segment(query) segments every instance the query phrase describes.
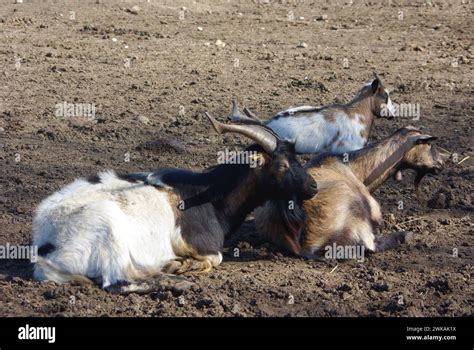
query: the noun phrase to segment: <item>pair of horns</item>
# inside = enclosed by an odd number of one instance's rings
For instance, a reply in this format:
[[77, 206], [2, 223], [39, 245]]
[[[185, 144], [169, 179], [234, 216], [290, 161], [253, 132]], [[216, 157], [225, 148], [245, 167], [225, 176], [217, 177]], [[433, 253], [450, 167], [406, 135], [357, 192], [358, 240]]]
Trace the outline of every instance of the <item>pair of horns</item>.
[[220, 134], [225, 133], [235, 133], [240, 134], [249, 138], [261, 146], [266, 152], [271, 153], [276, 150], [279, 137], [271, 130], [264, 126], [260, 125], [245, 125], [225, 124], [218, 121], [212, 117], [209, 113], [205, 112], [206, 117], [209, 119], [212, 125], [216, 132]]

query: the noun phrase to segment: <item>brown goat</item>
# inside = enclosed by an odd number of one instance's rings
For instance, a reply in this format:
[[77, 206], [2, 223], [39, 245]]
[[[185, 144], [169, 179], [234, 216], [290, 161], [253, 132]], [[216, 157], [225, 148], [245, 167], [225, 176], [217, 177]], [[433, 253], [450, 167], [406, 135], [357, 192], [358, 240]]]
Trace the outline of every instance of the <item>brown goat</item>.
[[266, 238], [298, 255], [315, 258], [320, 258], [327, 246], [360, 246], [373, 252], [392, 248], [405, 241], [407, 233], [394, 233], [388, 236], [375, 239], [375, 234], [381, 227], [383, 222], [380, 206], [370, 193], [374, 190], [390, 176], [403, 169], [410, 168], [417, 172], [416, 187], [425, 173], [436, 172], [441, 168], [443, 163], [437, 151], [430, 143], [435, 138], [422, 130], [411, 127], [407, 127], [399, 130], [382, 142], [342, 156], [323, 154], [312, 159], [306, 166], [308, 173], [317, 181], [319, 190], [318, 195], [308, 201], [298, 202], [269, 201], [255, 212], [257, 230]]

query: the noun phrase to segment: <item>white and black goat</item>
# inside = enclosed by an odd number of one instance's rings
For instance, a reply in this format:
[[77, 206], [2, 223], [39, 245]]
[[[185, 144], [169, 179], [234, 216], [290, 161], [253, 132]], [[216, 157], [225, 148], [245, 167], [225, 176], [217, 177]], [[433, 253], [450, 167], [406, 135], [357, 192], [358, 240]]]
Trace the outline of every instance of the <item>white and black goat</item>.
[[220, 164], [201, 173], [177, 169], [164, 169], [157, 172], [120, 175], [110, 170], [89, 178], [78, 179], [47, 198], [39, 205], [33, 223], [33, 244], [39, 247], [40, 258], [34, 268], [34, 278], [39, 280], [95, 282], [118, 292], [148, 292], [168, 273], [178, 274], [191, 270], [205, 271], [221, 263], [224, 239], [239, 227], [249, 212], [269, 199], [287, 199], [295, 196], [301, 200], [310, 198], [317, 193], [316, 183], [305, 171], [296, 158], [293, 144], [281, 140], [270, 130], [262, 126], [248, 125], [225, 125], [206, 114], [218, 133], [232, 132], [243, 135], [257, 143], [248, 148], [259, 160], [256, 167], [251, 167], [247, 164]]
[[335, 104], [323, 107], [305, 106], [295, 107], [278, 113], [267, 121], [262, 121], [255, 116], [248, 109], [244, 108], [244, 114], [239, 111], [235, 97], [232, 102], [233, 106], [229, 119], [234, 122], [249, 124], [265, 125], [274, 131], [281, 137], [285, 139], [294, 140], [297, 154], [322, 152], [343, 153], [361, 149], [367, 144], [373, 123], [375, 118], [384, 115], [393, 116], [393, 106], [388, 91], [383, 85], [379, 76], [375, 74], [375, 79], [363, 86], [354, 99], [346, 104]]
[[369, 251], [379, 251], [394, 247], [405, 240], [407, 232], [396, 232], [386, 236], [374, 236], [383, 223], [380, 206], [371, 193], [390, 176], [403, 169], [412, 169], [416, 170], [415, 186], [418, 192], [419, 183], [425, 174], [438, 172], [443, 167], [443, 160], [435, 148], [430, 144], [435, 138], [426, 132], [412, 127], [407, 127], [399, 130], [385, 140], [361, 150], [349, 153], [348, 162], [344, 162], [344, 156], [323, 154], [315, 157], [305, 166], [308, 172], [318, 184], [318, 195], [302, 204], [289, 206], [286, 201], [270, 201], [255, 211], [256, 229], [266, 238], [298, 255], [317, 258], [324, 254], [323, 249], [334, 244], [339, 247], [354, 246], [362, 246]]

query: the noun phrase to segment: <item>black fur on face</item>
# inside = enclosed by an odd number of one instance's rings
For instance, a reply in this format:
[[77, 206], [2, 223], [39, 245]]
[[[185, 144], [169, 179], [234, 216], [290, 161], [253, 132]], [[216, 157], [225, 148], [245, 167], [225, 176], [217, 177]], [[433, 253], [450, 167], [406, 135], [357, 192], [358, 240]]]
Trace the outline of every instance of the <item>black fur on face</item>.
[[297, 159], [294, 144], [287, 141], [279, 141], [276, 149], [271, 155], [263, 175], [262, 186], [265, 186], [271, 199], [286, 199], [295, 197], [301, 200], [306, 200], [312, 198], [317, 192], [317, 185], [313, 178], [309, 175]]

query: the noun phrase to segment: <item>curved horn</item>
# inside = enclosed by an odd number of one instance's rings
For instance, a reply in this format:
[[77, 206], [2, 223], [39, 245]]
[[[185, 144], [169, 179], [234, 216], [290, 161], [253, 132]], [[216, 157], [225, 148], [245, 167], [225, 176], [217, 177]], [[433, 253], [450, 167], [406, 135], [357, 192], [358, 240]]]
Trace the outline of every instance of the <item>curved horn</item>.
[[270, 153], [275, 151], [279, 139], [277, 135], [272, 131], [264, 126], [256, 125], [242, 125], [224, 124], [218, 121], [209, 115], [209, 113], [205, 112], [206, 117], [210, 120], [214, 128], [219, 134], [231, 132], [240, 134], [245, 136], [251, 139], [262, 147], [266, 152]]

